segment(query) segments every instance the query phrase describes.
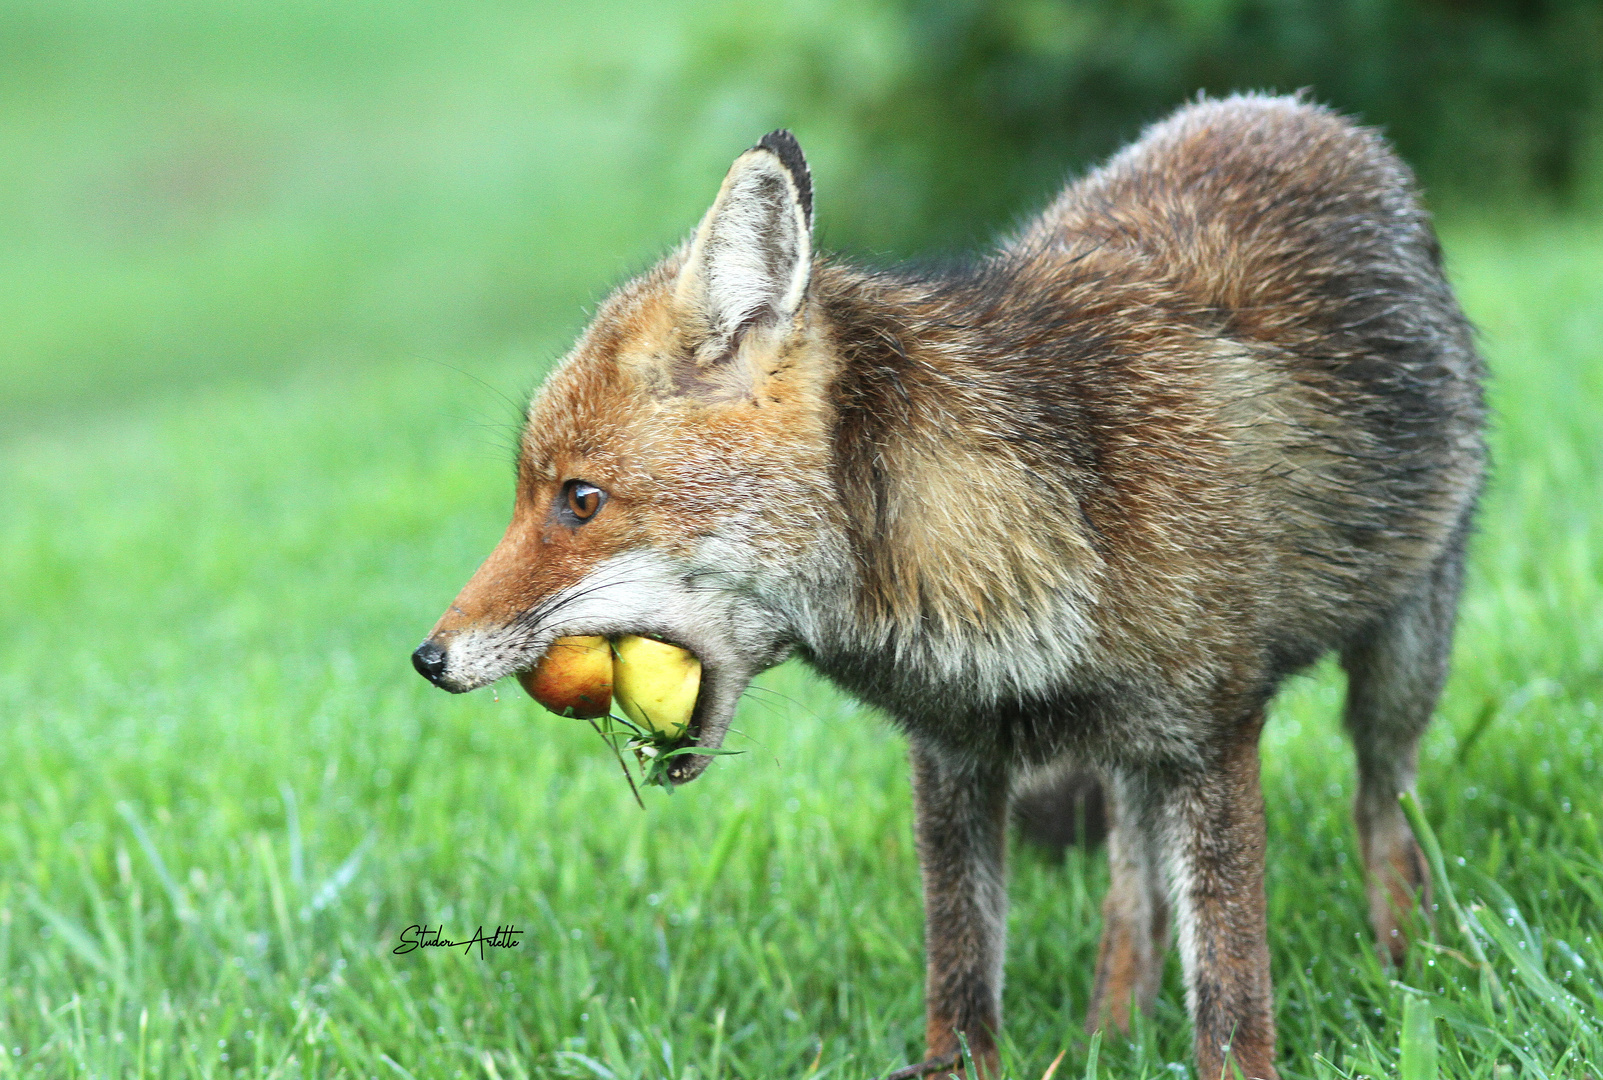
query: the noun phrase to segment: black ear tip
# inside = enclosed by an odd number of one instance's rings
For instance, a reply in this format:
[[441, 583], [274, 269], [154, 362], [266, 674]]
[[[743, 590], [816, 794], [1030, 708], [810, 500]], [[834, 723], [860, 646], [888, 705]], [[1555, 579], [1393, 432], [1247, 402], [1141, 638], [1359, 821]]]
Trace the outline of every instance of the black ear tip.
[[801, 204], [810, 224], [812, 217], [812, 193], [810, 172], [799, 144], [793, 134], [787, 129], [775, 129], [764, 136], [752, 149], [763, 149], [775, 154], [790, 174], [796, 186]]
[[755, 148], [767, 149], [783, 157], [789, 154], [801, 155], [800, 146], [790, 129], [776, 129], [764, 135]]

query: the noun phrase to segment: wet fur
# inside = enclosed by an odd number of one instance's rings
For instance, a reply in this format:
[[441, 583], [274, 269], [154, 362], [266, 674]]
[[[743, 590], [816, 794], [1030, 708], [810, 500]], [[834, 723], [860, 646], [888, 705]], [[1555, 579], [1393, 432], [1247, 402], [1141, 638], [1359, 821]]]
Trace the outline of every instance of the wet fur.
[[[1262, 810], [1256, 746], [1266, 704], [1284, 677], [1336, 649], [1353, 679], [1347, 717], [1362, 763], [1358, 813], [1376, 928], [1388, 956], [1401, 954], [1401, 920], [1425, 876], [1394, 796], [1413, 782], [1414, 748], [1444, 678], [1465, 535], [1483, 475], [1481, 366], [1409, 175], [1379, 137], [1301, 100], [1247, 96], [1189, 105], [1070, 188], [1028, 227], [968, 265], [936, 272], [866, 269], [810, 253], [811, 183], [794, 142], [773, 136], [740, 160], [694, 240], [611, 299], [531, 409], [514, 528], [430, 639], [453, 656], [441, 685], [464, 690], [532, 661], [558, 634], [655, 631], [697, 649], [729, 710], [745, 679], [790, 651], [891, 718], [911, 741], [926, 901], [930, 1056], [949, 1054], [962, 1030], [984, 1071], [995, 1075], [1005, 916], [1002, 855], [1009, 794], [1032, 776], [1083, 764], [1108, 781], [1114, 873], [1091, 1021], [1127, 1024], [1130, 1005], [1151, 1001], [1171, 923], [1178, 930], [1201, 1075], [1217, 1075], [1227, 1052], [1248, 1076], [1272, 1077], [1274, 1032], [1264, 927]], [[595, 567], [649, 550], [659, 583], [631, 611], [662, 608], [667, 629], [601, 613], [568, 619], [553, 598], [586, 588]], [[545, 512], [563, 479], [579, 476], [610, 491], [612, 511], [569, 536]], [[717, 746], [728, 718], [710, 707], [698, 716], [697, 740]], [[682, 780], [707, 764], [683, 758]]]

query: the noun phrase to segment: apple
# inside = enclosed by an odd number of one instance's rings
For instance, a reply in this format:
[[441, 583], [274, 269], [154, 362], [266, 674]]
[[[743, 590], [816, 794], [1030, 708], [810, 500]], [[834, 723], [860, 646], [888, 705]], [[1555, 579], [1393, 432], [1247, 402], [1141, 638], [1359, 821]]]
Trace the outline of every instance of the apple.
[[576, 718], [595, 718], [610, 713], [614, 678], [614, 669], [611, 645], [606, 638], [598, 636], [576, 636], [556, 639], [534, 668], [518, 673], [517, 678], [528, 694], [552, 712]]
[[694, 709], [699, 691], [702, 667], [700, 660], [685, 649], [649, 638], [631, 635], [618, 638], [613, 647], [612, 683], [619, 705], [625, 714], [639, 726], [675, 739], [684, 734]]

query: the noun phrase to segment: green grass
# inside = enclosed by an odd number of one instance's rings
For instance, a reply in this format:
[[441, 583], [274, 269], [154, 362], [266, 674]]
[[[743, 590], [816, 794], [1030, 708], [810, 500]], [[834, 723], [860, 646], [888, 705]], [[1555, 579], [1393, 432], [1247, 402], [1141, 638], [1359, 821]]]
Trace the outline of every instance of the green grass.
[[[921, 915], [903, 746], [887, 726], [789, 664], [765, 677], [737, 720], [742, 750], [683, 791], [648, 791], [642, 812], [590, 728], [544, 714], [513, 687], [450, 698], [417, 679], [406, 656], [500, 533], [510, 502], [512, 405], [564, 347], [586, 299], [691, 224], [730, 149], [707, 137], [667, 156], [641, 109], [673, 67], [644, 46], [664, 25], [627, 20], [583, 58], [559, 37], [573, 26], [485, 8], [458, 20], [422, 5], [311, 27], [311, 48], [265, 13], [219, 27], [173, 3], [105, 29], [88, 4], [0, 10], [48, 39], [28, 68], [53, 92], [0, 122], [0, 186], [27, 208], [0, 231], [0, 731], [0, 1077], [865, 1077], [916, 1058], [922, 1043]], [[1447, 910], [1401, 972], [1384, 971], [1371, 953], [1349, 808], [1353, 770], [1337, 722], [1341, 676], [1327, 666], [1287, 687], [1265, 737], [1271, 935], [1285, 1076], [1497, 1077], [1603, 1074], [1603, 776], [1603, 225], [1595, 218], [1461, 218], [1444, 231], [1454, 274], [1494, 367], [1496, 473], [1475, 546], [1453, 677], [1423, 754], [1421, 796], [1454, 890], [1496, 980], [1467, 963], [1476, 949]], [[1062, 867], [1016, 852], [1006, 1008], [1010, 1075], [1034, 1079], [1067, 1047], [1058, 1077], [1084, 1075], [1090, 1048], [1079, 1035], [1099, 927], [1101, 855], [1073, 852]], [[155, 122], [201, 89], [220, 129], [269, 143], [261, 168], [210, 202], [187, 195], [142, 218], [95, 185], [195, 155], [191, 124]], [[1155, 1015], [1096, 1053], [1101, 1076], [1185, 1076], [1190, 1042], [1174, 959]], [[410, 924], [522, 929], [521, 947], [487, 954], [391, 952]], [[151, 49], [131, 92], [102, 103], [111, 39]], [[317, 138], [343, 146], [350, 173], [337, 183], [296, 155]], [[265, 35], [271, 63], [234, 65], [227, 33]], [[769, 113], [714, 113], [711, 123], [761, 130]]]

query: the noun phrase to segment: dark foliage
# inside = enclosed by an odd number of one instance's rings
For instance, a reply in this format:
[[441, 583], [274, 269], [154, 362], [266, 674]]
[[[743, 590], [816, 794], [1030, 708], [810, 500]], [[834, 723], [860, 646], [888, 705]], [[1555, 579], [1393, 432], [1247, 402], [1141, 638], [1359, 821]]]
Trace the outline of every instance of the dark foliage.
[[[702, 48], [702, 77], [719, 81], [735, 67], [784, 84], [779, 91], [805, 140], [820, 123], [846, 131], [878, 160], [848, 186], [871, 203], [892, 190], [906, 200], [899, 222], [857, 223], [836, 211], [851, 239], [898, 249], [933, 242], [960, 248], [1058, 188], [1066, 169], [1085, 168], [1200, 91], [1215, 95], [1237, 90], [1307, 91], [1315, 99], [1386, 131], [1434, 198], [1574, 200], [1594, 188], [1603, 154], [1603, 4], [1595, 0], [899, 0], [871, 20], [843, 10], [830, 27], [810, 27], [783, 41], [732, 25]], [[877, 54], [854, 57], [851, 37], [879, 36]]]
[[[917, 113], [942, 122], [909, 126], [902, 137], [946, 140], [947, 177], [959, 202], [1007, 205], [1025, 188], [1051, 187], [1064, 162], [1089, 162], [1117, 147], [1141, 126], [1199, 90], [1216, 94], [1241, 89], [1308, 90], [1314, 97], [1384, 129], [1431, 188], [1471, 196], [1541, 193], [1563, 198], [1575, 192], [1595, 152], [1603, 99], [1603, 5], [1593, 0], [1002, 0], [909, 0], [910, 29], [919, 41], [909, 94]], [[911, 118], [892, 112], [887, 129]]]

